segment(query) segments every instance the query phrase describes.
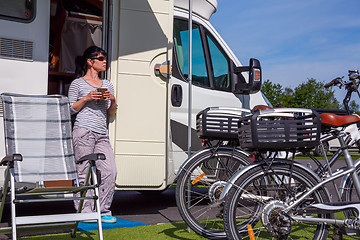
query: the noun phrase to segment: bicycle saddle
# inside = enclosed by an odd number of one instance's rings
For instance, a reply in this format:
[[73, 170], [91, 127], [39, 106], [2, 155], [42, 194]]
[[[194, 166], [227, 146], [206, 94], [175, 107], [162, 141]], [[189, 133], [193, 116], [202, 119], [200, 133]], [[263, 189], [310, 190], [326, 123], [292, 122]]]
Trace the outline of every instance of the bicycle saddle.
[[360, 117], [359, 117], [356, 115], [352, 115], [340, 116], [335, 114], [329, 113], [324, 113], [319, 115], [321, 115], [321, 123], [328, 126], [333, 127], [345, 127], [352, 124], [356, 123], [360, 121]]
[[271, 109], [273, 108], [266, 105], [257, 105], [253, 107], [252, 112], [256, 112], [262, 110], [266, 110]]

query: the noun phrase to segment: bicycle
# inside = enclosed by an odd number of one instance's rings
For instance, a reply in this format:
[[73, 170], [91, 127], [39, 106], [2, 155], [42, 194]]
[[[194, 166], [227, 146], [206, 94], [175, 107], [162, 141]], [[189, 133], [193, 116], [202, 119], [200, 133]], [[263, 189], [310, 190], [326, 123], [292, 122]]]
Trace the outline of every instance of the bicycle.
[[[224, 210], [224, 224], [227, 237], [231, 239], [242, 239], [249, 236], [282, 239], [304, 238], [319, 239], [326, 239], [329, 233], [330, 225], [344, 229], [347, 234], [360, 234], [360, 222], [359, 218], [360, 204], [360, 182], [358, 174], [360, 173], [360, 159], [354, 163], [349, 153], [345, 140], [347, 133], [337, 128], [360, 122], [360, 117], [355, 115], [345, 116], [339, 116], [327, 113], [320, 115], [315, 111], [298, 110], [294, 109], [280, 110], [275, 109], [257, 112], [239, 120], [239, 135], [240, 147], [261, 153], [269, 151], [274, 152], [281, 151], [294, 152], [313, 148], [320, 140], [320, 126], [339, 140], [344, 158], [347, 166], [327, 176], [323, 175], [321, 179], [315, 172], [292, 159], [279, 159], [270, 154], [263, 158], [259, 154], [256, 162], [243, 168], [231, 178], [221, 194], [219, 201], [225, 201]], [[344, 176], [341, 192], [341, 199], [332, 204], [328, 189], [325, 185]], [[345, 219], [340, 217], [334, 218], [336, 212], [342, 213]], [[286, 116], [284, 111], [288, 111]]]
[[[320, 113], [334, 113], [340, 115], [349, 115], [353, 114], [349, 107], [350, 100], [353, 93], [357, 93], [357, 94], [360, 99], [360, 94], [358, 90], [360, 82], [359, 71], [357, 70], [349, 70], [348, 75], [349, 81], [344, 81], [343, 78], [345, 77], [338, 77], [334, 79], [328, 83], [324, 85], [325, 89], [333, 86], [339, 88], [339, 89], [343, 88], [346, 90], [346, 94], [343, 100], [343, 103], [345, 110], [316, 109], [314, 109]], [[348, 145], [359, 150], [360, 150], [360, 131], [356, 124], [352, 124], [343, 130], [351, 135], [351, 140]], [[314, 149], [314, 154], [318, 156], [324, 156], [330, 150], [334, 150], [330, 147], [333, 145], [337, 146], [336, 140], [328, 140], [324, 141], [320, 141], [324, 144], [321, 144]]]
[[180, 215], [189, 227], [198, 234], [211, 239], [222, 239], [226, 238], [226, 233], [224, 232], [222, 214], [223, 206], [217, 202], [221, 192], [228, 180], [241, 168], [249, 164], [249, 153], [238, 148], [239, 144], [237, 134], [237, 121], [245, 114], [251, 111], [243, 109], [215, 107], [205, 109], [197, 114], [197, 130], [198, 136], [203, 142], [205, 148], [197, 152], [189, 157], [180, 168], [177, 178], [176, 193], [176, 202]]
[[[197, 128], [198, 136], [206, 147], [192, 155], [183, 163], [177, 176], [176, 195], [176, 203], [180, 214], [185, 223], [194, 231], [200, 235], [210, 239], [226, 239], [226, 234], [223, 225], [223, 204], [218, 201], [220, 195], [224, 187], [230, 178], [241, 168], [250, 164], [249, 158], [254, 156], [239, 148], [237, 124], [238, 120], [245, 114], [250, 113], [250, 110], [234, 108], [212, 107], [204, 110], [197, 114]], [[254, 112], [271, 108], [264, 105], [257, 105], [252, 110]]]

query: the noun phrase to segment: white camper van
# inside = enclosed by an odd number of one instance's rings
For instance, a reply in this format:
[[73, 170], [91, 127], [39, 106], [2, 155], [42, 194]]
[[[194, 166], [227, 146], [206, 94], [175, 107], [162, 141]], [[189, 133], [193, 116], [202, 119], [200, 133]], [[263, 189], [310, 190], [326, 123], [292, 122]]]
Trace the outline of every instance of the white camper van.
[[[164, 189], [173, 182], [178, 168], [187, 159], [188, 77], [188, 0], [182, 0], [0, 0], [0, 70], [1, 74], [0, 91], [27, 94], [67, 94], [67, 90], [74, 77], [74, 59], [90, 45], [102, 46], [108, 53], [108, 69], [104, 77], [111, 80], [114, 86], [118, 105], [117, 116], [109, 120], [109, 132], [116, 158], [118, 172], [117, 189], [150, 190], [159, 190]], [[244, 108], [248, 109], [257, 104], [266, 104], [260, 92], [250, 95], [240, 89], [242, 85], [237, 83], [248, 81], [247, 74], [242, 75], [234, 70], [242, 66], [230, 49], [208, 21], [217, 8], [217, 0], [195, 0], [193, 7], [193, 82], [192, 127], [195, 128], [195, 115], [201, 110], [210, 106], [220, 106]], [[192, 138], [194, 151], [201, 147], [194, 128]], [[0, 128], [0, 146], [4, 145], [2, 128]], [[4, 148], [1, 146], [0, 155], [5, 156]]]

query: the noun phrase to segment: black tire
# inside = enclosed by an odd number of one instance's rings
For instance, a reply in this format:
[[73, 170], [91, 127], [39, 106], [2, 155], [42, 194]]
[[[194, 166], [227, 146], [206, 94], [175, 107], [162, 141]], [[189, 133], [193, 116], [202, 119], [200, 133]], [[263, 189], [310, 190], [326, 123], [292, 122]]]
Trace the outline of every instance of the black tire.
[[220, 147], [214, 155], [214, 149], [207, 149], [197, 155], [185, 165], [177, 180], [176, 193], [176, 203], [181, 216], [189, 227], [198, 234], [210, 239], [225, 239], [226, 235], [224, 231], [222, 215], [223, 206], [217, 202], [222, 190], [226, 183], [231, 177], [235, 173], [241, 168], [249, 164], [247, 155], [236, 149], [228, 147]]
[[321, 145], [316, 146], [313, 151], [315, 156], [325, 156], [325, 154], [327, 154], [329, 151], [329, 145], [328, 143], [324, 143], [323, 145], [325, 152], [325, 153], [323, 151], [321, 147]]
[[[316, 226], [303, 223], [294, 223], [288, 215], [279, 213], [291, 202], [304, 192], [316, 185], [318, 181], [314, 176], [303, 169], [283, 162], [284, 163], [274, 163], [268, 172], [267, 167], [263, 165], [252, 168], [241, 176], [230, 190], [227, 196], [224, 208], [224, 221], [226, 233], [229, 239], [249, 239], [247, 225], [250, 224], [257, 239], [314, 239], [321, 240], [326, 239], [329, 231], [329, 226], [324, 224], [314, 225]], [[301, 212], [301, 209], [313, 203], [328, 202], [330, 198], [324, 188], [320, 188], [298, 205], [297, 208], [290, 211], [290, 215], [299, 213], [303, 216], [307, 212]], [[317, 217], [329, 217], [329, 215], [321, 215], [319, 213]]]

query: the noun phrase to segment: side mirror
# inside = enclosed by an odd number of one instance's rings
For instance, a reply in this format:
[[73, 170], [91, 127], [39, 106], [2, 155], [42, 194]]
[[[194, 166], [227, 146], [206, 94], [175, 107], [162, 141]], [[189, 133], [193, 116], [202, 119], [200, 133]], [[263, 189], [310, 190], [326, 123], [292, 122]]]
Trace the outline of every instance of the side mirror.
[[[235, 80], [233, 84], [232, 85], [232, 92], [238, 94], [252, 94], [257, 92], [261, 89], [262, 81], [262, 77], [260, 61], [256, 59], [252, 58], [251, 58], [249, 62], [249, 66], [236, 67], [234, 68]], [[249, 79], [248, 83], [247, 83], [242, 75], [242, 72], [248, 72], [249, 74]]]

